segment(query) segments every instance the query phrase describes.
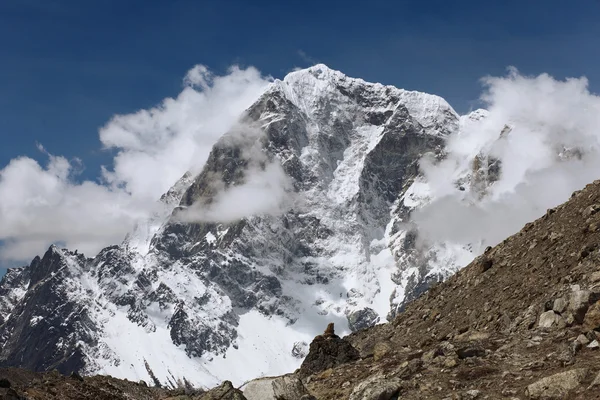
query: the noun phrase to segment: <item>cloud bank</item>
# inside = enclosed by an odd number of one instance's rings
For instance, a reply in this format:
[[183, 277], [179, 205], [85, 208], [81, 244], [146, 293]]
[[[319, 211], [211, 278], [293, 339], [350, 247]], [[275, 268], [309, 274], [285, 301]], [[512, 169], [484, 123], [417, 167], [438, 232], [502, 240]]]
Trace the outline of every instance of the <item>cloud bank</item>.
[[[473, 114], [471, 118], [463, 117], [460, 131], [447, 139], [447, 156], [442, 162], [433, 162], [426, 157], [420, 163], [431, 190], [432, 202], [412, 215], [423, 236], [433, 241], [449, 241], [457, 243], [473, 243], [479, 252], [488, 245], [493, 245], [521, 229], [524, 224], [539, 217], [547, 210], [567, 200], [573, 191], [600, 177], [600, 97], [590, 92], [586, 78], [557, 80], [546, 74], [533, 77], [523, 76], [513, 67], [505, 77], [488, 77], [483, 80], [485, 90], [481, 98], [486, 103], [489, 113], [482, 112]], [[485, 190], [477, 186], [477, 179], [485, 179], [487, 163], [499, 161], [501, 167], [497, 181], [490, 179]], [[477, 166], [481, 171], [475, 172], [474, 158], [479, 155]]]
[[0, 261], [27, 261], [37, 254], [43, 253], [50, 244], [59, 243], [73, 249], [78, 249], [90, 257], [105, 246], [120, 242], [138, 219], [143, 218], [152, 212], [158, 198], [187, 171], [197, 172], [203, 165], [214, 143], [236, 123], [241, 113], [259, 97], [271, 80], [254, 68], [233, 67], [223, 76], [213, 75], [205, 66], [197, 65], [186, 74], [183, 91], [175, 98], [168, 98], [156, 107], [131, 114], [114, 116], [99, 132], [104, 148], [117, 150], [112, 165], [103, 168], [96, 182], [78, 179], [81, 161], [48, 154], [48, 163], [43, 166], [31, 158], [17, 157], [0, 171]]

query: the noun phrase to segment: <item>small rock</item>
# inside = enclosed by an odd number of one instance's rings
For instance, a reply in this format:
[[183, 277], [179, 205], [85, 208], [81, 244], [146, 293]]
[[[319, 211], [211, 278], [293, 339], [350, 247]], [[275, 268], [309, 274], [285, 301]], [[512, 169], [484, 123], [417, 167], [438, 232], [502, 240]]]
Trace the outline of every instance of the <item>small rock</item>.
[[593, 381], [590, 386], [590, 388], [597, 387], [595, 386], [600, 386], [600, 373], [598, 373]]
[[597, 272], [593, 272], [590, 276], [590, 281], [594, 283], [600, 281], [600, 271], [595, 271]]
[[589, 344], [590, 341], [585, 335], [581, 334], [575, 340], [583, 345], [585, 345]]
[[588, 374], [588, 370], [584, 368], [580, 368], [556, 374], [543, 378], [527, 387], [526, 394], [532, 399], [565, 399], [569, 392], [577, 388], [586, 378]]
[[567, 309], [568, 303], [564, 298], [561, 297], [554, 300], [552, 309], [556, 312], [560, 314], [561, 314]]
[[564, 328], [566, 325], [566, 323], [562, 317], [554, 312], [555, 311], [550, 310], [545, 312], [541, 314], [539, 319], [538, 326], [542, 328]]
[[592, 216], [600, 210], [600, 205], [598, 204], [593, 204], [585, 209], [583, 212], [583, 216], [588, 217]]
[[391, 345], [387, 342], [379, 342], [374, 346], [373, 353], [373, 357], [374, 361], [378, 361], [385, 357], [392, 349]]
[[464, 347], [457, 350], [457, 354], [460, 360], [461, 359], [462, 359], [474, 357], [484, 357], [486, 353], [485, 354], [485, 349], [478, 347]]
[[596, 349], [600, 348], [600, 342], [599, 344], [598, 340], [595, 340], [586, 346], [591, 349]]
[[444, 361], [443, 365], [447, 368], [451, 368], [455, 367], [458, 364], [455, 358], [447, 357]]
[[397, 378], [387, 378], [381, 375], [375, 375], [358, 384], [351, 393], [349, 400], [390, 400], [398, 397], [402, 387], [402, 381]]
[[479, 390], [473, 389], [468, 391], [465, 394], [465, 399], [475, 399], [479, 398], [480, 392]]

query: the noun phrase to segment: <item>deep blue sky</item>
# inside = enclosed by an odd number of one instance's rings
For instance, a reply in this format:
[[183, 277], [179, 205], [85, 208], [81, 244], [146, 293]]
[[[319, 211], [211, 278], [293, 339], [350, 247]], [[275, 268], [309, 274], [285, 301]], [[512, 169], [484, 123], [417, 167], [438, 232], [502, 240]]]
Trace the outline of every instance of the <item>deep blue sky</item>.
[[461, 1], [297, 1], [85, 0], [0, 0], [0, 169], [14, 156], [26, 155], [42, 159], [34, 144], [39, 140], [51, 153], [82, 158], [87, 168], [82, 178], [92, 178], [98, 175], [100, 165], [109, 161], [108, 155], [100, 150], [97, 129], [116, 113], [126, 113], [154, 105], [164, 97], [178, 94], [185, 71], [200, 62], [222, 73], [231, 64], [254, 65], [266, 74], [281, 78], [294, 67], [305, 67], [318, 60], [351, 76], [442, 95], [461, 113], [476, 107], [480, 89], [479, 78], [487, 74], [502, 75], [509, 64], [528, 74], [547, 72], [559, 78], [585, 75], [590, 79], [592, 91], [600, 92], [600, 2], [596, 0], [580, 1], [527, 0]]

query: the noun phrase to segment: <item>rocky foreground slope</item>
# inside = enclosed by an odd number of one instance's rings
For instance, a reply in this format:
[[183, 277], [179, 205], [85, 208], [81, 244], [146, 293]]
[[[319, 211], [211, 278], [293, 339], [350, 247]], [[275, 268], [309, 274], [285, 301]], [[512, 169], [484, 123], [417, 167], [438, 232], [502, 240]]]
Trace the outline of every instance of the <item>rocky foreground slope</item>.
[[430, 290], [411, 304], [391, 322], [354, 333], [342, 339], [329, 330], [315, 339], [301, 368], [292, 374], [277, 378], [264, 378], [250, 382], [237, 391], [228, 382], [208, 393], [185, 393], [185, 381], [178, 392], [146, 387], [145, 383], [136, 383], [105, 377], [65, 377], [49, 373], [42, 375], [13, 369], [0, 371], [0, 386], [12, 386], [5, 398], [50, 399], [240, 399], [255, 400], [280, 399], [295, 400], [315, 398], [321, 400], [335, 399], [366, 400], [417, 399], [597, 399], [600, 394], [600, 180], [573, 194], [568, 202], [548, 211], [542, 218], [528, 224], [518, 233], [492, 248], [454, 276]]

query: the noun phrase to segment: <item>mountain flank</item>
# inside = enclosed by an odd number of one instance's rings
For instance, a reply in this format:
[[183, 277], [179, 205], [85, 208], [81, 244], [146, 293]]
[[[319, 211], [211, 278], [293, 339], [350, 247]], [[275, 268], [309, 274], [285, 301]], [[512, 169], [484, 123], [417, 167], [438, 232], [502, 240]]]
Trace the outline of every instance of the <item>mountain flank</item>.
[[[226, 382], [212, 391], [186, 394], [184, 389], [174, 392], [107, 377], [66, 377], [51, 373], [39, 374], [13, 369], [0, 370], [0, 383], [7, 399], [200, 399], [319, 399], [382, 400], [409, 399], [598, 399], [600, 393], [600, 180], [573, 194], [569, 201], [546, 212], [544, 216], [525, 225], [522, 230], [486, 252], [446, 281], [435, 286], [409, 305], [392, 322], [361, 330], [341, 339], [331, 332], [318, 336], [311, 346], [307, 359], [322, 360], [311, 364], [308, 373], [304, 365], [292, 375], [254, 380], [241, 388], [244, 394]], [[357, 355], [333, 364], [323, 351], [333, 343], [356, 350]], [[102, 397], [97, 393], [110, 393], [110, 397]]]

